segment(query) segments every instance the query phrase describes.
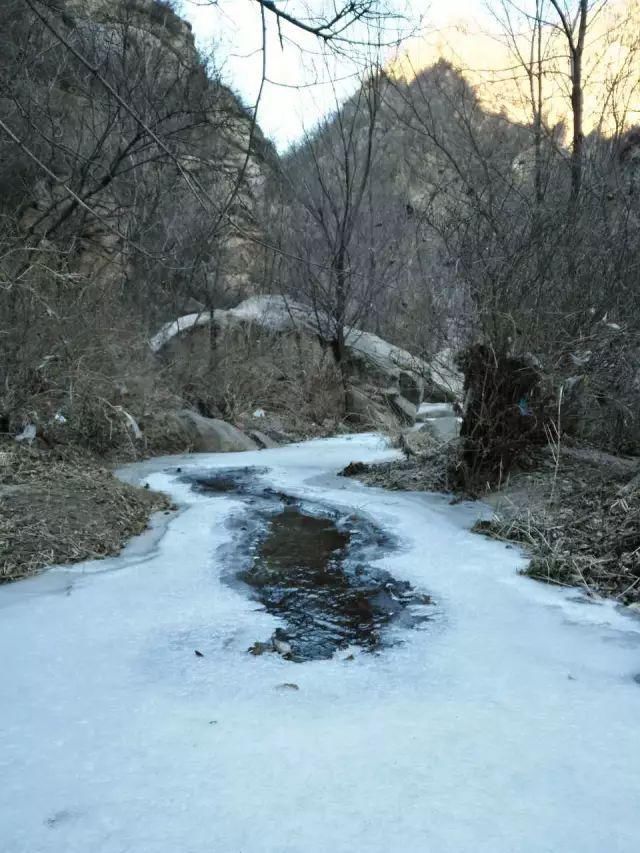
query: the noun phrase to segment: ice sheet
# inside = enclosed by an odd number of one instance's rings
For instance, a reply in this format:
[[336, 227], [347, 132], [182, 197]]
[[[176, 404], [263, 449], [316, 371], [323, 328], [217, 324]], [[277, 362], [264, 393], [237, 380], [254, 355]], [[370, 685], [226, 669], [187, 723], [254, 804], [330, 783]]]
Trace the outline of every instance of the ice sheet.
[[[607, 604], [583, 604], [575, 590], [560, 591], [517, 576], [524, 561], [517, 551], [467, 531], [480, 509], [477, 505], [450, 506], [445, 496], [382, 492], [334, 474], [350, 461], [391, 458], [392, 454], [377, 436], [348, 436], [260, 452], [171, 458], [129, 467], [123, 475], [169, 491], [182, 511], [113, 560], [51, 570], [38, 578], [0, 588], [0, 850], [11, 853], [469, 853], [636, 853], [640, 837], [640, 686], [632, 677], [640, 671], [640, 622]], [[277, 489], [367, 515], [394, 534], [403, 546], [380, 560], [397, 579], [407, 579], [436, 599], [436, 617], [421, 630], [402, 634], [403, 643], [380, 654], [294, 664], [273, 656], [252, 657], [245, 652], [254, 639], [268, 636], [278, 622], [240, 592], [221, 582], [223, 546], [232, 534], [225, 522], [242, 508], [237, 497], [197, 495], [177, 479], [175, 467], [269, 467], [268, 478]], [[299, 691], [277, 690], [284, 681], [297, 683]]]

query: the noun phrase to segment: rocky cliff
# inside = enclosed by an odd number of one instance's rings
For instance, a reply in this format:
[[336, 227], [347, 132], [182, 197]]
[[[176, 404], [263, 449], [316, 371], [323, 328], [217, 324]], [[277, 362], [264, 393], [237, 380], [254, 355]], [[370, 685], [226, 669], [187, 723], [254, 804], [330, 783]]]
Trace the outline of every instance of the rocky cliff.
[[265, 144], [248, 111], [219, 79], [209, 59], [198, 54], [189, 25], [178, 16], [170, 3], [154, 0], [61, 0], [55, 4], [3, 1], [3, 19], [11, 22], [0, 47], [3, 83], [0, 111], [7, 128], [19, 141], [1, 135], [4, 167], [0, 167], [3, 212], [17, 239], [28, 240], [32, 248], [45, 243], [64, 255], [64, 271], [121, 292], [124, 297], [152, 311], [191, 298], [208, 305], [236, 300], [251, 287], [251, 245], [258, 232], [254, 216], [256, 193], [260, 191]]
[[[105, 452], [122, 438], [128, 444], [126, 411], [140, 418], [147, 412], [192, 402], [196, 395], [190, 376], [183, 386], [160, 372], [147, 344], [148, 330], [186, 311], [233, 306], [255, 290], [261, 233], [256, 213], [268, 162], [274, 155], [248, 110], [221, 80], [212, 57], [199, 53], [189, 26], [165, 0], [0, 0], [0, 211], [0, 432], [15, 434], [27, 423], [60, 432], [60, 437]], [[203, 385], [214, 388], [207, 361]]]

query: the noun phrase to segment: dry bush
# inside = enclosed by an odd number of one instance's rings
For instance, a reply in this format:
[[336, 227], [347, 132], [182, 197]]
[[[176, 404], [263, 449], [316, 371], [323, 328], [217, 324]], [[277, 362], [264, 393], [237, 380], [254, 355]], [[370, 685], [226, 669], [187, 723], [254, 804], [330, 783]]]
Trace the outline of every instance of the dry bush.
[[167, 508], [169, 503], [165, 496], [120, 482], [88, 453], [62, 447], [45, 453], [16, 445], [2, 448], [0, 470], [0, 583], [27, 576], [49, 565], [98, 558], [118, 553], [128, 538], [143, 531], [152, 512]]
[[553, 393], [542, 371], [532, 358], [496, 352], [490, 345], [477, 344], [466, 349], [460, 357], [460, 364], [465, 376], [464, 416], [461, 428], [460, 461], [461, 487], [472, 495], [504, 481], [513, 467], [525, 465], [533, 449], [546, 444], [548, 439], [546, 427], [552, 418]]
[[149, 349], [140, 320], [120, 303], [104, 279], [94, 280], [66, 272], [63, 264], [44, 266], [42, 250], [31, 254], [37, 260], [19, 282], [11, 281], [0, 292], [0, 410], [3, 432], [14, 435], [27, 423], [34, 424], [45, 444], [73, 444], [99, 454], [134, 458], [144, 450], [144, 443], [137, 439], [134, 423], [150, 412], [171, 406], [178, 407], [179, 402], [165, 387], [155, 359]]
[[515, 487], [522, 492], [509, 501], [509, 491], [491, 520], [477, 522], [475, 529], [492, 537], [522, 544], [532, 557], [525, 573], [536, 579], [564, 586], [579, 586], [589, 595], [609, 595], [626, 604], [640, 603], [640, 483], [637, 465], [629, 460], [615, 464], [616, 460], [596, 451], [584, 452], [566, 448], [558, 470], [552, 456], [540, 459], [538, 471], [526, 475]]
[[564, 380], [563, 424], [568, 433], [601, 449], [614, 452], [637, 454], [640, 450], [640, 371], [638, 367], [640, 354], [640, 334], [618, 324], [602, 322], [595, 326], [589, 335], [585, 335], [567, 346], [558, 361]]
[[[251, 117], [196, 48], [188, 26], [176, 15], [173, 1], [75, 4], [71, 11], [46, 3], [40, 11], [50, 27], [21, 0], [0, 0], [4, 30], [0, 36], [0, 77], [3, 82], [0, 157], [0, 431], [11, 436], [26, 423], [35, 423], [44, 440], [72, 442], [102, 454], [134, 455], [140, 451], [130, 419], [153, 419], [164, 408], [179, 408], [183, 401], [172, 394], [144, 339], [149, 325], [159, 323], [188, 297], [212, 300], [231, 290], [239, 269], [248, 278], [252, 260], [236, 246], [228, 252], [227, 207], [234, 198], [234, 228], [252, 214], [252, 184], [257, 163], [242, 156]], [[198, 200], [184, 177], [183, 162], [197, 168]], [[262, 139], [258, 128], [253, 128], [254, 143]], [[156, 436], [166, 446], [171, 437]], [[209, 211], [203, 216], [203, 198]]]
[[331, 355], [312, 339], [263, 333], [249, 327], [221, 332], [211, 340], [208, 328], [171, 344], [160, 357], [151, 353], [139, 313], [124, 306], [103, 276], [92, 279], [67, 272], [61, 260], [57, 269], [37, 263], [20, 286], [0, 290], [1, 319], [0, 324], [0, 410], [5, 434], [14, 435], [26, 424], [34, 424], [45, 445], [71, 444], [110, 458], [136, 458], [143, 454], [189, 451], [189, 439], [169, 413], [190, 405], [202, 414], [241, 424], [258, 408], [280, 415], [286, 431], [298, 436], [333, 430], [343, 414], [339, 378]]
[[338, 373], [330, 353], [311, 338], [302, 338], [292, 334], [273, 334], [248, 327], [221, 331], [212, 339], [207, 328], [173, 341], [163, 354], [166, 371], [185, 400], [205, 416], [219, 416], [236, 423], [244, 421], [257, 409], [278, 413], [292, 428], [319, 425], [327, 422], [336, 423], [343, 415], [343, 402]]
[[344, 476], [354, 477], [369, 485], [392, 490], [438, 492], [451, 492], [455, 490], [459, 481], [459, 476], [456, 469], [458, 462], [458, 451], [457, 442], [444, 442], [435, 440], [424, 445], [420, 453], [408, 455], [405, 459], [373, 464], [352, 463], [340, 473]]

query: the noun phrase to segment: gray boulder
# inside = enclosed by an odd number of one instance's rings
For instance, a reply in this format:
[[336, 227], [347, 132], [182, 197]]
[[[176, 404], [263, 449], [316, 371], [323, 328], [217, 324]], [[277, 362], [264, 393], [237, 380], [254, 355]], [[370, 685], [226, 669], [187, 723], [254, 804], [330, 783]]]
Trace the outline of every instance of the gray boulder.
[[417, 415], [417, 406], [401, 394], [395, 389], [390, 389], [384, 393], [390, 409], [403, 424], [412, 425], [415, 423]]
[[[345, 326], [343, 331], [347, 353], [354, 369], [360, 369], [363, 381], [377, 381], [382, 387], [390, 385], [398, 386], [401, 394], [412, 403], [419, 405], [425, 394], [434, 401], [451, 401], [461, 397], [462, 389], [462, 377], [455, 367], [452, 353], [445, 349], [427, 362], [369, 332], [350, 326]], [[306, 306], [278, 295], [252, 296], [232, 309], [209, 312], [192, 312], [164, 325], [149, 341], [152, 352], [159, 353], [170, 340], [213, 322], [220, 329], [242, 328], [251, 325], [271, 333], [304, 332], [329, 343], [334, 332], [331, 319]]]
[[347, 389], [345, 400], [347, 420], [353, 424], [367, 428], [376, 429], [382, 428], [393, 429], [395, 425], [394, 418], [388, 408], [375, 402], [369, 394], [357, 387], [352, 386]]
[[278, 442], [260, 430], [249, 430], [248, 433], [249, 437], [257, 444], [260, 449], [272, 449], [280, 446]]
[[259, 445], [248, 436], [232, 425], [218, 419], [212, 419], [204, 417], [190, 410], [184, 409], [177, 412], [177, 418], [184, 427], [189, 436], [190, 442], [195, 452], [237, 452], [255, 450], [259, 449]]
[[399, 387], [401, 395], [416, 406], [420, 405], [423, 399], [424, 387], [424, 381], [419, 375], [405, 371], [400, 371], [398, 377]]
[[348, 388], [345, 397], [345, 406], [347, 417], [354, 423], [362, 425], [368, 425], [373, 423], [377, 420], [378, 410], [374, 403], [366, 393], [359, 389], [352, 386]]
[[430, 425], [422, 425], [421, 429], [413, 430], [408, 430], [402, 433], [400, 440], [400, 446], [407, 456], [419, 457], [437, 447], [441, 443]]
[[455, 412], [451, 403], [434, 403], [430, 402], [421, 404], [418, 410], [417, 420], [421, 422], [427, 422], [434, 419], [455, 417]]

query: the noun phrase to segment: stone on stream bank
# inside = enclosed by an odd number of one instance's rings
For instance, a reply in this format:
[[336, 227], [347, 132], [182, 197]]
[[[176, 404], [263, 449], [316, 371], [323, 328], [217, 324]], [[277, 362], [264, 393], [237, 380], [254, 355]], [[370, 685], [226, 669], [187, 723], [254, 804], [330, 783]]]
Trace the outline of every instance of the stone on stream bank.
[[[259, 419], [251, 418], [242, 428], [221, 419], [206, 417], [191, 409], [181, 409], [162, 413], [143, 422], [144, 428], [153, 435], [154, 444], [161, 452], [166, 442], [169, 452], [219, 453], [253, 451], [264, 449], [272, 449], [299, 438], [283, 431], [280, 421], [275, 415]], [[260, 423], [261, 429], [254, 428], [254, 424]]]
[[279, 442], [275, 440], [264, 432], [262, 430], [249, 430], [248, 434], [253, 441], [262, 449], [273, 449], [279, 446]]
[[199, 452], [239, 452], [259, 449], [260, 445], [236, 427], [222, 420], [204, 417], [190, 410], [183, 409], [176, 413], [176, 418], [183, 424], [188, 435], [194, 451]]

